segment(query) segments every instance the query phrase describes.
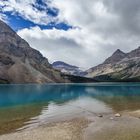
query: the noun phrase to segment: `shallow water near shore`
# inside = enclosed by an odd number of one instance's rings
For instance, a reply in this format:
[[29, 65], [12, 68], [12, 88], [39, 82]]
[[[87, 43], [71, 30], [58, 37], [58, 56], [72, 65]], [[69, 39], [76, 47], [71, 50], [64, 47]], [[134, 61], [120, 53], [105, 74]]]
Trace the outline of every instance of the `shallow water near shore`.
[[0, 85], [0, 134], [4, 134], [21, 130], [35, 128], [41, 125], [57, 122], [71, 120], [75, 118], [79, 118], [88, 117], [98, 118], [98, 115], [102, 114], [104, 116], [109, 116], [116, 113], [137, 112], [135, 111], [140, 110], [140, 83], [98, 83], [94, 84], [59, 84], [37, 85]]

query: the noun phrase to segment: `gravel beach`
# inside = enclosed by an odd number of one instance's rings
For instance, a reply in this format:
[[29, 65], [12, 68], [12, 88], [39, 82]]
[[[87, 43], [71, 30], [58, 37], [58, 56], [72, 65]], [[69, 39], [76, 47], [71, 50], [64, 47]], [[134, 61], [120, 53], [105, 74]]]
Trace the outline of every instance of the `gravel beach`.
[[47, 125], [43, 125], [33, 129], [27, 130], [23, 130], [19, 132], [12, 133], [0, 136], [0, 140], [32, 140], [30, 139], [37, 140], [94, 140], [140, 140], [140, 118], [139, 120], [140, 113], [138, 109], [137, 111], [131, 112], [125, 112], [119, 117], [115, 117], [115, 115], [113, 114], [103, 115], [103, 117], [83, 118], [78, 118], [71, 120], [62, 122], [54, 123]]

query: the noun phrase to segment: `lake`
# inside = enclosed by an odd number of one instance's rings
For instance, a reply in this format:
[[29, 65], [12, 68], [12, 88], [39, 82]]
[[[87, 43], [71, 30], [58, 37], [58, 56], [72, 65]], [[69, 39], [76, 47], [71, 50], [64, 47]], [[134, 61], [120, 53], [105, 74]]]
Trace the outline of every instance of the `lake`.
[[78, 117], [82, 117], [92, 115], [97, 116], [100, 114], [106, 114], [122, 112], [127, 111], [131, 111], [140, 110], [140, 83], [95, 83], [91, 84], [53, 84], [35, 85], [37, 84], [29, 85], [0, 85], [0, 134], [12, 132], [24, 129], [27, 129], [39, 126], [39, 125], [71, 119]]

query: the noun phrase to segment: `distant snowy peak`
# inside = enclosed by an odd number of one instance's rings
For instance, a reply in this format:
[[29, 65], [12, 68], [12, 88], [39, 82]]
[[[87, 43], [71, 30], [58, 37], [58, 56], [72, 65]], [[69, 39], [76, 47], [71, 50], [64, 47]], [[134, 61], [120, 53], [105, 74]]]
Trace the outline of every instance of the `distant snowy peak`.
[[61, 61], [57, 61], [53, 63], [52, 66], [55, 67], [59, 67], [62, 68], [60, 67], [64, 68], [63, 67], [71, 69], [77, 69], [79, 67], [72, 65], [71, 65]]
[[54, 68], [61, 71], [63, 73], [70, 74], [71, 75], [82, 76], [83, 72], [79, 67], [72, 65], [66, 63], [61, 61], [57, 61], [52, 64], [53, 68]]

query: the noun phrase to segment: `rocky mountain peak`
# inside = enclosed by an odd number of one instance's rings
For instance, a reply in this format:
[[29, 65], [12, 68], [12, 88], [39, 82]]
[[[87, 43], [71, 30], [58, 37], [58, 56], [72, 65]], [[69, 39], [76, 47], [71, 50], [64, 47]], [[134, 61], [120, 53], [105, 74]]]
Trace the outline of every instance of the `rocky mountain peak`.
[[119, 49], [117, 49], [112, 55], [112, 56], [105, 60], [104, 63], [105, 64], [109, 64], [112, 63], [110, 64], [115, 63], [119, 61], [125, 57], [126, 55], [124, 52]]
[[124, 52], [119, 49], [118, 49], [112, 54], [115, 55], [126, 54]]
[[125, 81], [123, 82], [132, 81], [130, 82], [134, 81], [136, 82], [140, 81], [140, 47], [137, 48], [137, 49], [130, 51], [132, 52], [126, 53], [125, 53], [118, 49], [114, 52], [112, 56], [105, 60], [105, 62], [99, 65], [88, 70], [86, 76], [89, 77], [95, 78], [96, 80], [103, 81]]
[[79, 67], [72, 65], [71, 65], [61, 61], [56, 61], [51, 65], [54, 67], [65, 67], [69, 68], [76, 69]]

